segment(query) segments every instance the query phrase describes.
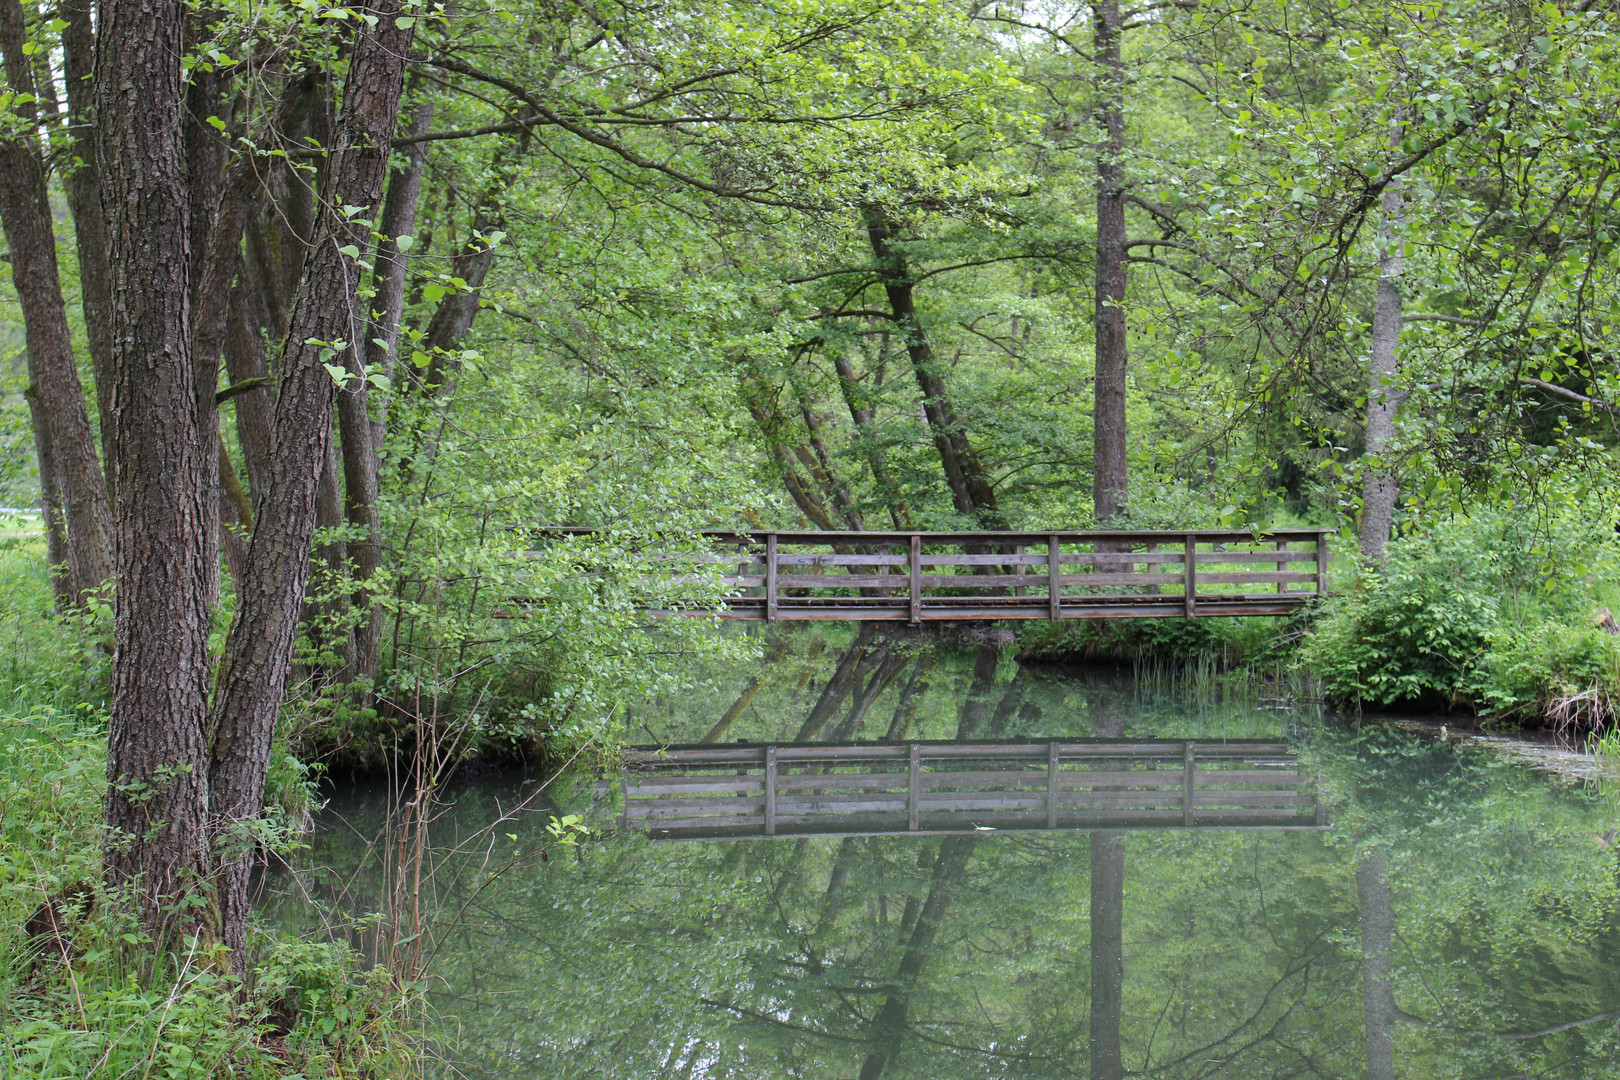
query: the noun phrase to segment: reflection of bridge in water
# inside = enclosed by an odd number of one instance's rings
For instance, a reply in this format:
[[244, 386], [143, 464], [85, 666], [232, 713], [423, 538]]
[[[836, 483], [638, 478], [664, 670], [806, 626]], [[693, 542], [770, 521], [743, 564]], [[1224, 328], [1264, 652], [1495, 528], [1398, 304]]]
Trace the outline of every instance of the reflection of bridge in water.
[[972, 833], [982, 831], [1169, 828], [1325, 828], [1325, 811], [1286, 744], [1257, 740], [1197, 741], [1105, 738], [1080, 740], [694, 746], [630, 749], [617, 784], [623, 797], [619, 827], [645, 831], [660, 839]]

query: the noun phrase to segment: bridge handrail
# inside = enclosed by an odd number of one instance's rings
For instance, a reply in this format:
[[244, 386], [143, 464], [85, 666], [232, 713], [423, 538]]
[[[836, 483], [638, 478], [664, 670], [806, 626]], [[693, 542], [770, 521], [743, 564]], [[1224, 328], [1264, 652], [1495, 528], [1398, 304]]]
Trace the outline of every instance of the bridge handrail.
[[[894, 531], [705, 530], [697, 534], [734, 554], [649, 554], [651, 561], [738, 564], [718, 582], [732, 592], [727, 612], [730, 617], [777, 619], [882, 619], [915, 623], [930, 620], [1116, 617], [1171, 614], [1197, 618], [1203, 605], [1209, 614], [1281, 614], [1328, 590], [1328, 529], [1207, 529], [1203, 530]], [[589, 537], [604, 531], [584, 527], [556, 526], [534, 530], [538, 536]], [[816, 553], [783, 550], [808, 546], [824, 549]], [[1090, 551], [1064, 551], [1063, 547], [1090, 546]], [[938, 548], [954, 548], [966, 553], [941, 554]]]

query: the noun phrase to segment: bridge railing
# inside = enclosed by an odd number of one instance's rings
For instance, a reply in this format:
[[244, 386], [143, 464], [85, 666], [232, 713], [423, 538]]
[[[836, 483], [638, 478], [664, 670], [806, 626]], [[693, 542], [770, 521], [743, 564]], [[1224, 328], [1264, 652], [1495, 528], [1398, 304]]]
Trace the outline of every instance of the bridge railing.
[[1100, 828], [1318, 828], [1325, 824], [1324, 810], [1296, 757], [1286, 744], [1256, 740], [1211, 741], [1092, 739], [1027, 742], [693, 746], [628, 751], [620, 778], [601, 782], [603, 795], [619, 787], [621, 827], [668, 839]]
[[728, 565], [724, 584], [737, 594], [729, 603], [731, 617], [765, 619], [869, 619], [913, 622], [970, 619], [1032, 619], [1219, 614], [1283, 614], [1327, 591], [1328, 533], [1324, 530], [1294, 530], [1255, 534], [1241, 529], [1197, 532], [927, 533], [808, 533], [774, 532], [714, 534], [714, 542], [735, 547], [736, 557], [712, 556]]
[[[670, 582], [693, 581], [692, 568], [707, 565], [719, 571], [727, 618], [771, 621], [843, 620], [900, 622], [1288, 614], [1327, 591], [1329, 531], [1301, 529], [1257, 533], [1246, 530], [994, 532], [862, 532], [714, 531], [701, 534], [712, 553], [648, 556], [649, 563], [666, 567]], [[589, 538], [591, 529], [559, 528], [544, 533]]]

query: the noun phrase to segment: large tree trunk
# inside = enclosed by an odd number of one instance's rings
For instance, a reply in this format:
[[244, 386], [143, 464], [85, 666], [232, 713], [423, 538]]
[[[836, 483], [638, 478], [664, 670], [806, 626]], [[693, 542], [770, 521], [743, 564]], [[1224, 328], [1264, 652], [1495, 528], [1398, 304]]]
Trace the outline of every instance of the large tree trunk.
[[[74, 355], [60, 280], [43, 163], [31, 138], [0, 140], [0, 217], [8, 242], [13, 281], [22, 309], [30, 380], [49, 451], [59, 505], [65, 520], [67, 565], [71, 607], [113, 576], [109, 511], [104, 483]], [[27, 41], [24, 15], [18, 0], [0, 0], [0, 42], [9, 86], [20, 96], [34, 94], [33, 67], [23, 51]], [[34, 120], [34, 105], [27, 101], [16, 108], [23, 122]]]
[[[355, 220], [371, 220], [381, 192], [404, 81], [404, 65], [413, 32], [396, 25], [401, 0], [383, 0], [371, 10], [379, 22], [356, 40], [336, 133], [337, 139], [319, 230], [293, 309], [281, 363], [270, 451], [235, 622], [228, 637], [214, 710], [217, 728], [212, 764], [213, 810], [220, 835], [222, 863], [217, 881], [224, 940], [241, 956], [248, 913], [252, 842], [241, 828], [260, 814], [275, 722], [284, 691], [308, 572], [320, 476], [331, 446], [335, 383], [325, 363], [344, 363], [364, 334], [365, 314], [355, 301], [361, 281], [360, 253], [369, 246], [369, 227]], [[347, 216], [336, 208], [348, 205], [361, 210]]]
[[135, 889], [144, 923], [160, 933], [199, 921], [198, 910], [176, 905], [208, 878], [207, 637], [209, 621], [207, 566], [218, 554], [206, 545], [215, 477], [202, 472], [209, 455], [200, 447], [188, 308], [189, 196], [181, 132], [184, 95], [181, 73], [186, 6], [174, 0], [104, 0], [99, 11], [95, 81], [97, 161], [110, 267], [112, 383], [109, 394], [117, 583], [107, 808], [109, 876]]
[[1400, 232], [1403, 214], [1402, 179], [1396, 176], [1383, 191], [1378, 276], [1369, 363], [1369, 386], [1364, 452], [1375, 461], [1363, 472], [1363, 511], [1359, 538], [1363, 557], [1371, 563], [1381, 562], [1391, 534], [1395, 506], [1399, 493], [1399, 484], [1393, 465], [1381, 459], [1394, 441], [1396, 414], [1406, 394], [1396, 386], [1399, 376], [1398, 350], [1403, 306], [1399, 282], [1404, 269]]
[[1095, 292], [1094, 450], [1093, 497], [1095, 518], [1101, 527], [1125, 515], [1128, 482], [1126, 388], [1128, 354], [1124, 303], [1126, 288], [1126, 232], [1124, 208], [1124, 67], [1121, 55], [1121, 19], [1118, 0], [1103, 0], [1093, 6], [1095, 58], [1100, 67], [1098, 78], [1100, 105], [1097, 114], [1103, 137], [1098, 151]]
[[905, 336], [908, 357], [923, 400], [923, 407], [956, 509], [988, 529], [1007, 529], [1007, 522], [998, 505], [995, 492], [955, 412], [928, 337], [919, 320], [915, 305], [914, 284], [905, 256], [892, 246], [900, 231], [881, 206], [869, 204], [863, 208], [866, 230], [896, 325]]

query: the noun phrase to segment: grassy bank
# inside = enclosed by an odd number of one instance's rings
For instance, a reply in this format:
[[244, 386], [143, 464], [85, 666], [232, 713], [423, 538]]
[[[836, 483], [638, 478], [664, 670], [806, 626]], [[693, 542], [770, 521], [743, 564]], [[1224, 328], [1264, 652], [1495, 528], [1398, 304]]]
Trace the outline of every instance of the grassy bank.
[[[346, 948], [326, 941], [294, 939], [256, 927], [245, 980], [235, 977], [221, 952], [196, 941], [158, 955], [127, 913], [133, 909], [101, 881], [101, 815], [105, 781], [104, 655], [97, 645], [106, 628], [56, 619], [37, 544], [13, 537], [0, 552], [0, 806], [0, 1075], [21, 1078], [157, 1078], [395, 1077], [415, 1074], [420, 1050], [411, 1031], [416, 988], [400, 984], [383, 970], [362, 971]], [[299, 838], [288, 828], [279, 841], [286, 850]]]

